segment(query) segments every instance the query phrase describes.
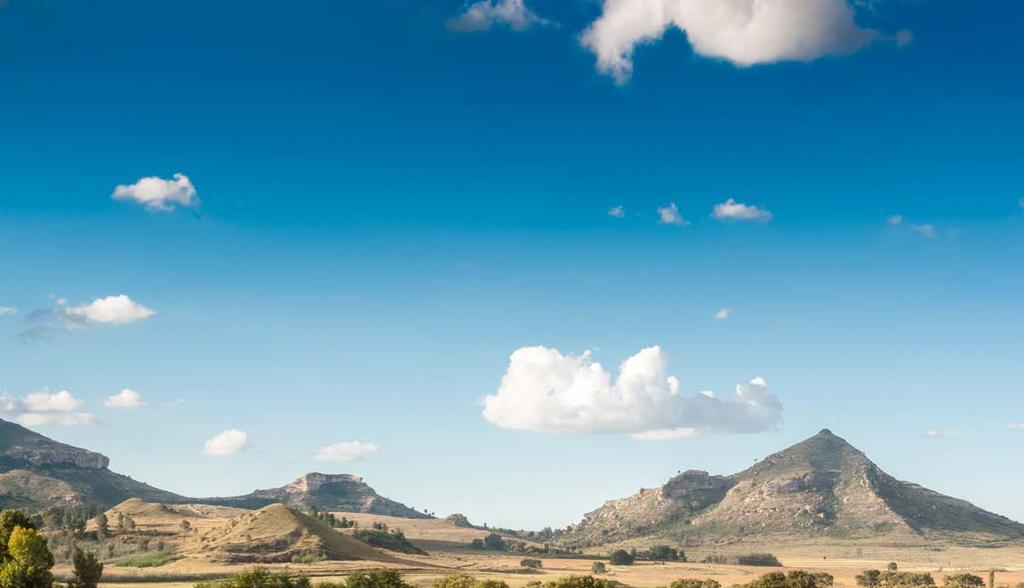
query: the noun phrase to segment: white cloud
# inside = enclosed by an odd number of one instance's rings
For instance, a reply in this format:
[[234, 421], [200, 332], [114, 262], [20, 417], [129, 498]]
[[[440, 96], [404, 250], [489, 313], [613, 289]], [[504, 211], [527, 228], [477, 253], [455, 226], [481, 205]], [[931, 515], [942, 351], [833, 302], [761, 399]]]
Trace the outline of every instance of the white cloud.
[[755, 221], [766, 222], [771, 221], [773, 217], [772, 213], [764, 209], [755, 206], [737, 202], [731, 197], [724, 202], [715, 205], [712, 213], [712, 217], [718, 220], [729, 221]]
[[71, 427], [96, 426], [100, 423], [92, 413], [25, 413], [18, 416], [16, 420], [22, 425], [31, 427], [40, 426], [56, 426]]
[[959, 432], [955, 430], [929, 430], [923, 435], [927, 438], [932, 439], [942, 439], [955, 437], [959, 436]]
[[17, 308], [4, 306], [0, 306], [0, 316], [12, 315], [17, 313]]
[[45, 391], [31, 393], [19, 400], [6, 393], [0, 394], [0, 412], [9, 416], [13, 416], [14, 420], [26, 426], [97, 426], [99, 422], [93, 414], [86, 412], [75, 412], [82, 406], [83, 401], [75, 397], [67, 390], [62, 390], [56, 393]]
[[188, 177], [180, 173], [175, 173], [171, 179], [165, 179], [155, 176], [145, 177], [130, 185], [117, 185], [111, 196], [116, 200], [128, 200], [143, 205], [148, 211], [167, 211], [174, 210], [175, 206], [194, 207], [199, 204], [195, 188]]
[[690, 224], [682, 217], [676, 204], [673, 202], [667, 206], [658, 208], [657, 211], [659, 219], [657, 223], [661, 224], [681, 226], [686, 226]]
[[602, 13], [583, 34], [580, 42], [597, 56], [597, 69], [613, 76], [618, 83], [624, 83], [631, 75], [633, 67], [632, 57], [635, 46], [656, 41], [672, 26], [684, 32], [695, 53], [708, 57], [722, 59], [741, 67], [781, 61], [808, 61], [828, 55], [841, 55], [851, 53], [882, 37], [877, 31], [861, 28], [855, 23], [853, 9], [843, 0], [604, 0]]
[[372, 454], [378, 452], [379, 448], [376, 444], [357, 441], [351, 441], [349, 442], [341, 442], [323, 447], [319, 450], [316, 456], [316, 460], [339, 462], [357, 460]]
[[1008, 428], [1011, 429], [1020, 430], [1024, 430], [1024, 422], [1020, 422], [1022, 423], [1015, 423], [1008, 425]]
[[625, 218], [626, 214], [624, 206], [620, 205], [609, 207], [607, 212], [608, 216], [615, 218]]
[[[895, 214], [887, 217], [887, 224], [893, 227], [905, 227], [905, 230], [922, 236], [928, 238], [935, 238], [937, 235], [937, 228], [932, 224], [910, 222], [903, 216], [899, 214]], [[954, 236], [958, 232], [955, 229], [950, 231], [950, 236]]]
[[104, 402], [104, 406], [108, 408], [117, 408], [121, 409], [142, 407], [145, 404], [140, 393], [132, 389], [124, 388], [119, 393], [109, 396]]
[[936, 230], [933, 224], [912, 224], [914, 223], [908, 225], [908, 229], [912, 232], [916, 233], [928, 238], [936, 238]]
[[83, 401], [74, 397], [68, 390], [62, 390], [56, 393], [42, 392], [30, 393], [22, 400], [21, 404], [26, 412], [67, 412], [74, 411], [82, 405]]
[[720, 309], [716, 312], [714, 316], [715, 320], [722, 321], [726, 320], [731, 316], [732, 309], [728, 307], [725, 307]]
[[679, 394], [679, 380], [666, 374], [668, 358], [658, 345], [644, 349], [622, 363], [616, 380], [598, 363], [592, 361], [589, 351], [577, 356], [563, 354], [555, 349], [540, 346], [520, 348], [511, 355], [509, 365], [496, 393], [484, 398], [483, 417], [501, 428], [550, 432], [581, 432], [642, 434], [642, 438], [677, 438], [690, 434], [678, 430], [689, 428], [704, 432], [753, 432], [771, 429], [781, 418], [782, 405], [776, 397], [769, 393], [764, 379], [756, 378], [747, 384], [738, 386], [733, 397], [723, 401], [708, 393], [685, 397]]
[[156, 311], [136, 302], [126, 295], [122, 294], [95, 299], [91, 302], [77, 306], [68, 306], [67, 300], [62, 298], [56, 299], [53, 307], [33, 311], [26, 316], [26, 321], [32, 325], [18, 335], [24, 342], [31, 342], [47, 338], [54, 332], [69, 331], [103, 325], [121, 325], [141, 321], [156, 315]]
[[154, 311], [134, 301], [125, 294], [96, 299], [85, 305], [65, 308], [65, 314], [76, 322], [98, 324], [126, 324], [147, 319], [155, 315]]
[[691, 427], [679, 427], [681, 428], [656, 430], [632, 434], [631, 437], [636, 440], [645, 441], [662, 441], [684, 439], [695, 437], [699, 434], [699, 430]]
[[533, 26], [543, 26], [551, 23], [547, 20], [540, 17], [526, 6], [524, 0], [481, 0], [466, 7], [465, 11], [458, 16], [448, 21], [448, 28], [454, 31], [465, 32], [484, 31], [489, 30], [496, 25], [503, 25], [512, 30], [519, 31], [525, 30]]
[[249, 442], [248, 435], [243, 431], [236, 429], [230, 429], [222, 432], [208, 439], [204, 442], [203, 453], [208, 456], [213, 456], [217, 457], [233, 455], [249, 447]]

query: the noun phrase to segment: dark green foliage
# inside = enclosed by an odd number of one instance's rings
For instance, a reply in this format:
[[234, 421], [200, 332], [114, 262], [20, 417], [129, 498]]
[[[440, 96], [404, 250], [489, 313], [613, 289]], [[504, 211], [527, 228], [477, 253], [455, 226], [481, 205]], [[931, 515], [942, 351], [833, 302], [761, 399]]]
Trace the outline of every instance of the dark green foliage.
[[591, 569], [591, 573], [597, 575], [602, 575], [607, 573], [607, 569], [606, 565], [602, 562], [593, 562]]
[[398, 571], [389, 569], [378, 569], [367, 572], [358, 572], [348, 576], [345, 584], [346, 588], [411, 588], [402, 578]]
[[609, 563], [613, 565], [632, 565], [635, 559], [634, 555], [621, 549], [612, 552], [609, 556]]
[[485, 546], [483, 540], [479, 538], [476, 538], [471, 541], [470, 546], [474, 549], [484, 550]]
[[527, 587], [532, 585], [542, 588], [614, 588], [617, 584], [609, 580], [596, 578], [589, 576], [572, 575], [543, 583], [538, 582], [528, 584]]
[[888, 564], [887, 568], [889, 572], [894, 572], [898, 571], [898, 566], [897, 562], [893, 561]]
[[667, 545], [655, 545], [649, 551], [648, 558], [655, 561], [686, 561], [685, 555], [678, 550]]
[[76, 547], [73, 556], [73, 566], [72, 577], [68, 583], [68, 588], [96, 588], [102, 576], [104, 564], [100, 561], [93, 552], [85, 552]]
[[876, 569], [864, 570], [864, 572], [856, 576], [856, 584], [865, 588], [904, 588], [926, 586], [935, 586], [934, 578], [929, 574], [925, 573], [921, 574], [920, 573], [881, 571]]
[[304, 576], [293, 577], [285, 573], [272, 573], [265, 568], [258, 566], [242, 572], [230, 578], [214, 582], [203, 582], [195, 584], [195, 588], [311, 588], [311, 584], [308, 578]]
[[8, 550], [8, 543], [15, 528], [18, 527], [25, 529], [37, 530], [38, 528], [34, 522], [26, 514], [19, 510], [5, 509], [0, 514], [0, 564], [10, 557]]
[[986, 585], [984, 581], [981, 577], [971, 574], [962, 573], [964, 574], [954, 574], [946, 577], [944, 581], [944, 586], [947, 588], [982, 588]]
[[767, 553], [750, 553], [752, 554], [741, 555], [737, 557], [737, 563], [741, 565], [773, 567], [782, 567], [781, 562], [773, 554]]
[[795, 570], [786, 574], [779, 572], [772, 572], [764, 575], [744, 586], [748, 588], [832, 588], [834, 581], [834, 577], [826, 573], [810, 573], [800, 570]]
[[672, 582], [669, 588], [721, 588], [721, 584], [717, 581], [709, 578], [704, 580], [687, 578], [679, 579]]
[[495, 533], [491, 533], [483, 538], [483, 544], [485, 549], [499, 551], [505, 550], [506, 546], [505, 542], [501, 535]]
[[437, 580], [433, 583], [433, 588], [509, 588], [505, 582], [496, 580], [480, 580], [468, 575], [463, 574], [444, 577]]
[[538, 559], [523, 559], [520, 563], [521, 567], [532, 569], [539, 569], [543, 567], [543, 562]]
[[380, 530], [359, 530], [354, 533], [354, 537], [370, 545], [381, 548], [402, 553], [425, 555], [427, 553], [417, 547], [408, 540], [401, 529], [394, 529], [390, 531]]

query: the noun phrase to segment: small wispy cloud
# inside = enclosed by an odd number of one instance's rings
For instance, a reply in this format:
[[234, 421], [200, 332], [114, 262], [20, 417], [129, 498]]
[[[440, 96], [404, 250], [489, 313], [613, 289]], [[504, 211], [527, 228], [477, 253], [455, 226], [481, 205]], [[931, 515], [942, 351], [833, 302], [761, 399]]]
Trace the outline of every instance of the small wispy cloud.
[[142, 321], [156, 315], [155, 311], [133, 300], [127, 295], [122, 294], [95, 299], [88, 303], [76, 306], [70, 306], [65, 298], [57, 298], [52, 307], [33, 311], [26, 316], [26, 321], [30, 326], [18, 334], [19, 338], [26, 343], [44, 339], [55, 332], [76, 330], [105, 325], [123, 325]]
[[315, 457], [317, 461], [342, 462], [357, 460], [378, 452], [379, 448], [376, 444], [372, 443], [357, 441], [350, 441], [346, 442], [341, 442], [326, 446], [321, 448]]
[[5, 306], [0, 306], [0, 316], [6, 316], [13, 315], [17, 313], [17, 308], [13, 307]]
[[204, 455], [215, 457], [223, 457], [236, 454], [246, 449], [250, 446], [249, 439], [247, 433], [238, 429], [229, 429], [215, 435], [204, 442], [203, 451]]
[[1022, 423], [1013, 423], [1009, 425], [1008, 426], [1009, 429], [1016, 430], [1024, 430], [1024, 422], [1020, 422]]
[[462, 32], [470, 32], [487, 31], [497, 25], [502, 25], [514, 31], [523, 31], [535, 26], [545, 26], [552, 23], [548, 20], [541, 17], [527, 7], [524, 0], [481, 0], [467, 6], [464, 11], [447, 22], [448, 30]]
[[131, 201], [141, 205], [151, 212], [165, 212], [173, 210], [177, 206], [194, 208], [200, 205], [196, 190], [190, 179], [185, 174], [175, 173], [171, 179], [165, 179], [155, 176], [144, 177], [132, 184], [120, 185], [116, 186], [111, 197], [115, 200]]
[[712, 218], [722, 221], [741, 221], [770, 222], [773, 218], [772, 212], [759, 207], [738, 202], [729, 197], [726, 201], [715, 205], [711, 214]]
[[944, 439], [956, 437], [960, 435], [959, 431], [946, 429], [947, 430], [930, 430], [924, 433], [924, 437], [930, 439]]
[[720, 321], [724, 321], [731, 317], [732, 309], [728, 307], [725, 307], [720, 309], [716, 312], [714, 316], [715, 320]]
[[607, 216], [615, 218], [623, 218], [627, 215], [625, 209], [623, 205], [611, 206], [607, 211]]
[[100, 424], [97, 418], [91, 413], [78, 411], [85, 402], [75, 397], [66, 389], [53, 393], [45, 390], [28, 394], [19, 400], [6, 393], [0, 394], [0, 413], [23, 425], [32, 427], [41, 426], [63, 426], [67, 427], [94, 426]]
[[129, 388], [124, 388], [119, 392], [106, 398], [103, 405], [108, 408], [125, 409], [137, 408], [145, 405], [141, 393]]
[[[936, 226], [929, 223], [923, 223], [909, 222], [902, 214], [895, 214], [888, 217], [886, 221], [889, 226], [896, 227], [902, 227], [910, 232], [924, 237], [930, 239], [936, 238], [938, 234]], [[952, 237], [956, 231], [951, 229], [950, 234]]]
[[689, 222], [682, 217], [676, 203], [672, 202], [667, 206], [657, 208], [658, 224], [681, 226], [688, 226]]

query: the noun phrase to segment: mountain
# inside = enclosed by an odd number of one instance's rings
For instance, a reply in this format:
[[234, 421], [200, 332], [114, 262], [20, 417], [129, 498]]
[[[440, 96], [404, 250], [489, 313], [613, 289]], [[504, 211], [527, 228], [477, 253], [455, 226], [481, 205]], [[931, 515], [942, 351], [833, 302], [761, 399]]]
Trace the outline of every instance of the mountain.
[[0, 419], [0, 506], [25, 509], [33, 513], [55, 505], [59, 507], [93, 505], [108, 508], [133, 497], [147, 502], [171, 504], [196, 503], [255, 509], [279, 502], [304, 511], [312, 507], [322, 510], [369, 513], [410, 518], [430, 518], [425, 514], [379, 495], [359, 477], [343, 474], [338, 475], [310, 473], [281, 488], [258, 490], [245, 496], [199, 499], [189, 498], [156, 488], [111, 471], [108, 458], [100, 454], [57, 442], [14, 423]]
[[703, 471], [689, 470], [667, 481], [661, 488], [643, 490], [629, 497], [610, 501], [584, 516], [583, 522], [569, 528], [559, 540], [571, 546], [597, 545], [635, 539], [658, 540], [695, 544], [766, 538], [819, 537], [835, 540], [888, 537], [979, 542], [1024, 541], [1024, 525], [986, 511], [968, 503], [889, 476], [851, 444], [826, 429], [806, 440], [770, 456], [746, 470], [730, 476], [711, 475]]
[[50, 506], [69, 506], [91, 504], [108, 506], [133, 497], [159, 502], [178, 502], [184, 499], [176, 494], [158, 489], [108, 470], [109, 460], [103, 455], [57, 442], [14, 423], [0, 420], [0, 506], [38, 511]]
[[431, 518], [426, 514], [415, 510], [403, 504], [378, 495], [375, 490], [364, 482], [362, 478], [346, 474], [333, 474], [309, 473], [289, 484], [279, 488], [257, 490], [247, 495], [232, 497], [198, 499], [201, 503], [248, 508], [259, 508], [276, 503], [281, 503], [303, 511], [313, 508], [322, 511], [334, 511], [368, 513], [408, 518]]

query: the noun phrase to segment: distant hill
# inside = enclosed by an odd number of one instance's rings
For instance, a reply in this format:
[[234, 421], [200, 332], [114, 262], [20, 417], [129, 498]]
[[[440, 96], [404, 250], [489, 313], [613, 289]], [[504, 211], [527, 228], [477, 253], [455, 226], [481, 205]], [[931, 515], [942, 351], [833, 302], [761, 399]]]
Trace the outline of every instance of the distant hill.
[[965, 501], [943, 495], [888, 475], [850, 444], [827, 429], [804, 441], [768, 457], [748, 469], [730, 476], [718, 476], [695, 470], [685, 471], [659, 488], [645, 490], [624, 499], [609, 501], [564, 533], [559, 541], [570, 546], [590, 546], [636, 539], [663, 540], [686, 544], [729, 542], [761, 538], [822, 537], [835, 540], [885, 537], [987, 543], [1024, 540], [1024, 525], [981, 509]]
[[50, 506], [92, 505], [109, 506], [133, 497], [156, 502], [181, 502], [183, 498], [173, 493], [161, 490], [108, 470], [109, 460], [103, 455], [57, 442], [14, 423], [0, 420], [0, 505], [38, 511]]
[[111, 471], [108, 458], [98, 453], [60, 443], [16, 424], [0, 419], [0, 506], [18, 508], [33, 512], [47, 508], [92, 505], [108, 508], [132, 498], [155, 503], [176, 504], [197, 503], [255, 509], [279, 502], [304, 511], [312, 507], [325, 511], [358, 512], [412, 518], [430, 518], [426, 514], [379, 495], [359, 477], [343, 474], [310, 473], [283, 487], [256, 491], [245, 496], [199, 499], [186, 497], [156, 488]]
[[393, 500], [381, 496], [360, 477], [344, 474], [335, 474], [309, 473], [283, 487], [255, 491], [246, 495], [234, 497], [196, 499], [201, 503], [247, 508], [258, 508], [275, 503], [281, 503], [305, 511], [314, 508], [321, 511], [334, 511], [367, 513], [409, 518], [431, 518], [430, 516]]
[[222, 525], [192, 538], [188, 544], [182, 547], [182, 552], [194, 551], [212, 559], [235, 563], [290, 563], [295, 557], [313, 555], [332, 560], [354, 560], [397, 561], [393, 557], [346, 534], [340, 533], [317, 520], [282, 504], [272, 504], [255, 511], [244, 513]]

